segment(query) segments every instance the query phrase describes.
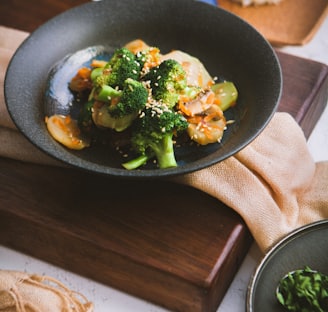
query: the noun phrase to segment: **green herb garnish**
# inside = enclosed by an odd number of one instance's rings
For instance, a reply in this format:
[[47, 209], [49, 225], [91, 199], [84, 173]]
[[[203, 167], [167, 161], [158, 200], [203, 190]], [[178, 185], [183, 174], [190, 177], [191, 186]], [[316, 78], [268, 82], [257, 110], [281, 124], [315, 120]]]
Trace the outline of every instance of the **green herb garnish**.
[[328, 312], [328, 276], [313, 270], [307, 266], [303, 269], [301, 269], [290, 272], [280, 280], [276, 293], [278, 301], [289, 311], [304, 312]]

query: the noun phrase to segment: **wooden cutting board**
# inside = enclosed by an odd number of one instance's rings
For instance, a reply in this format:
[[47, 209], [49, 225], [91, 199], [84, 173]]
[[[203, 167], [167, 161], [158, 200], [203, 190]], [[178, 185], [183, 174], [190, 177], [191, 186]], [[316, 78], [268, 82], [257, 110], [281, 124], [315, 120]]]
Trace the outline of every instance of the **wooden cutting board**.
[[[119, 180], [70, 169], [61, 169], [27, 164], [7, 159], [0, 159], [0, 243], [33, 256], [165, 307], [173, 311], [192, 312], [215, 312], [250, 246], [252, 239], [244, 223], [236, 213], [213, 198], [191, 188], [162, 181], [140, 182]], [[304, 129], [306, 136], [310, 134], [327, 101], [328, 70], [326, 65], [279, 53], [285, 82], [282, 98], [279, 110], [290, 112]]]

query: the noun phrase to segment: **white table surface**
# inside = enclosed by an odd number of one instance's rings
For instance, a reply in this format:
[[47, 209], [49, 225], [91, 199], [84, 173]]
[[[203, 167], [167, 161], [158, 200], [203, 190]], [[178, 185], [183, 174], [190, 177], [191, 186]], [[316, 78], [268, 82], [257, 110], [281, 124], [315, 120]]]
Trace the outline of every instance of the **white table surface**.
[[[72, 289], [83, 293], [88, 299], [94, 303], [95, 308], [95, 312], [106, 312], [110, 311], [119, 312], [164, 312], [168, 310], [162, 308], [111, 288], [62, 269], [3, 246], [0, 246], [0, 269], [25, 271], [29, 273], [34, 273], [48, 275], [58, 279]], [[250, 278], [256, 267], [261, 259], [262, 255], [255, 244], [251, 248], [234, 279], [223, 300], [217, 311], [218, 312], [244, 312], [247, 288]], [[281, 49], [284, 52], [318, 61], [328, 65], [328, 16], [315, 36], [309, 43], [304, 46], [285, 47]], [[308, 141], [308, 145], [315, 161], [321, 161], [328, 160], [328, 106], [324, 112], [312, 133]]]

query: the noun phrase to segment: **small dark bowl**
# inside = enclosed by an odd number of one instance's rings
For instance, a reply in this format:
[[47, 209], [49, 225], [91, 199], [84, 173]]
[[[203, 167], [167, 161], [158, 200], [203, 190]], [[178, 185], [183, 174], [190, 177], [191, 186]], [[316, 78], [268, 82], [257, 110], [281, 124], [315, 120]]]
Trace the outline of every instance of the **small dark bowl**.
[[276, 291], [280, 281], [284, 276], [290, 272], [304, 268], [308, 266], [313, 270], [321, 272], [323, 274], [328, 275], [328, 220], [321, 220], [304, 226], [292, 232], [278, 242], [263, 258], [257, 267], [250, 281], [247, 294], [246, 307], [246, 312], [282, 312], [287, 311], [278, 301], [276, 297]]
[[[85, 4], [67, 11], [50, 20], [30, 35], [21, 45], [10, 62], [5, 80], [5, 97], [8, 110], [18, 129], [34, 144], [44, 152], [65, 163], [90, 171], [120, 177], [164, 177], [186, 173], [201, 169], [221, 161], [233, 155], [249, 144], [264, 129], [276, 110], [281, 95], [282, 83], [281, 70], [276, 54], [270, 45], [253, 27], [234, 15], [222, 9], [202, 2], [189, 0], [168, 0], [164, 1], [152, 0], [109, 0]], [[234, 119], [235, 123], [229, 126], [221, 143], [195, 148], [187, 146], [176, 148], [177, 168], [159, 169], [150, 166], [139, 170], [129, 171], [122, 168], [121, 164], [123, 160], [114, 150], [93, 147], [80, 151], [72, 151], [60, 145], [48, 133], [44, 120], [46, 114], [67, 109], [67, 104], [44, 105], [44, 96], [47, 86], [47, 78], [54, 65], [68, 56], [89, 47], [101, 46], [119, 47], [136, 38], [141, 38], [149, 44], [160, 48], [163, 53], [176, 49], [182, 50], [200, 59], [211, 74], [234, 82], [239, 92], [238, 104], [227, 112], [229, 119]], [[63, 75], [63, 88], [67, 88], [67, 77]]]

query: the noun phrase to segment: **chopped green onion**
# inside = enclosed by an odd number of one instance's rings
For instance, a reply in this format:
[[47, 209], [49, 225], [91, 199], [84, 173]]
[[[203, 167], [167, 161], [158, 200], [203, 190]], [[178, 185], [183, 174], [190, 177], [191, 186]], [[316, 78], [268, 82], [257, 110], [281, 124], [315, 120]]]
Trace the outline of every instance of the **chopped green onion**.
[[302, 312], [328, 312], [328, 276], [313, 270], [307, 266], [303, 269], [301, 269], [290, 272], [280, 280], [276, 293], [277, 300], [289, 311]]

